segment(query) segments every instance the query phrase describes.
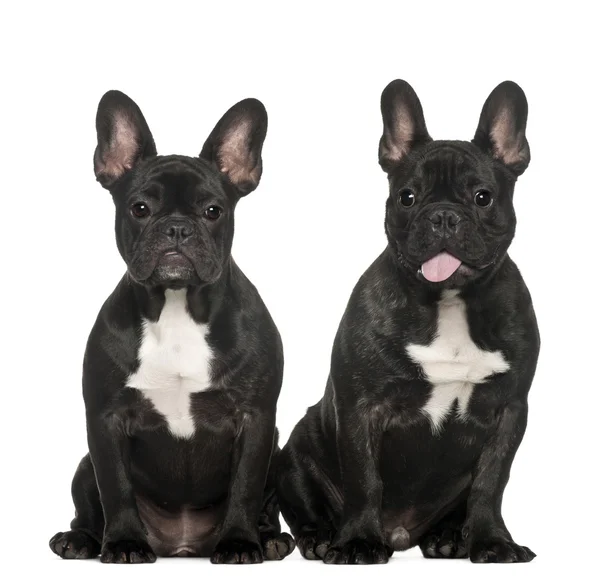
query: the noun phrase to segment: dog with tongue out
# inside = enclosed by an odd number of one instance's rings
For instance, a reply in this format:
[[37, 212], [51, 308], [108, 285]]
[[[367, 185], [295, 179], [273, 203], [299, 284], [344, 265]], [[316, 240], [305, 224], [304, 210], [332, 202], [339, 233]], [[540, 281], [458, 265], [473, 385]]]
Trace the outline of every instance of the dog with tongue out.
[[383, 134], [379, 146], [379, 162], [390, 180], [385, 222], [388, 246], [360, 278], [349, 300], [333, 345], [330, 373], [323, 398], [307, 412], [292, 433], [279, 458], [277, 477], [280, 505], [304, 558], [335, 564], [385, 563], [393, 552], [419, 545], [425, 558], [469, 558], [473, 562], [528, 562], [536, 556], [529, 548], [516, 543], [502, 518], [502, 498], [514, 457], [524, 434], [527, 420], [527, 396], [534, 377], [540, 342], [530, 295], [520, 273], [507, 252], [516, 228], [513, 193], [517, 177], [527, 168], [531, 154], [525, 134], [528, 105], [521, 87], [508, 80], [494, 89], [484, 104], [472, 141], [431, 140], [419, 100], [409, 83], [396, 79], [382, 93]]

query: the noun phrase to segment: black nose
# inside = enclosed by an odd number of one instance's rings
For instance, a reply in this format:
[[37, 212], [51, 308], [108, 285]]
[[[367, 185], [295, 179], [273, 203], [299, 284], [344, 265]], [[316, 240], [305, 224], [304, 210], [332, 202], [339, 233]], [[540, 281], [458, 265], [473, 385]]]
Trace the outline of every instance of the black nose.
[[180, 244], [194, 234], [194, 226], [185, 221], [177, 220], [175, 221], [169, 221], [163, 228], [163, 233], [175, 242]]
[[438, 209], [431, 214], [428, 218], [431, 223], [434, 230], [449, 233], [455, 233], [460, 222], [462, 218], [455, 211], [448, 209]]

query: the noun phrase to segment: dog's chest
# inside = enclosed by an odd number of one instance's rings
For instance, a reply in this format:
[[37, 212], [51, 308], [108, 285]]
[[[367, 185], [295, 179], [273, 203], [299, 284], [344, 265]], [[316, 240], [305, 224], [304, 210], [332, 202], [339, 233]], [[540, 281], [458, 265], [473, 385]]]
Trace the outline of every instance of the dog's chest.
[[211, 384], [210, 370], [212, 351], [207, 342], [208, 326], [196, 323], [187, 312], [186, 289], [182, 290], [165, 290], [165, 303], [157, 322], [144, 321], [141, 343], [138, 354], [139, 367], [128, 379], [127, 385], [140, 391], [152, 402], [156, 410], [165, 417], [170, 430], [176, 436], [187, 438], [192, 436], [195, 430], [193, 417], [190, 410], [190, 400], [192, 394], [206, 390]]
[[458, 406], [458, 412], [461, 417], [466, 417], [471, 396], [475, 387], [493, 375], [507, 371], [510, 367], [500, 351], [487, 351], [478, 347], [471, 338], [467, 319], [465, 302], [453, 291], [445, 292], [438, 305], [437, 335], [430, 345], [409, 344], [406, 349], [410, 358], [421, 367], [424, 374], [433, 387], [430, 395], [422, 410], [430, 419], [433, 431], [439, 431], [444, 421], [456, 402]]

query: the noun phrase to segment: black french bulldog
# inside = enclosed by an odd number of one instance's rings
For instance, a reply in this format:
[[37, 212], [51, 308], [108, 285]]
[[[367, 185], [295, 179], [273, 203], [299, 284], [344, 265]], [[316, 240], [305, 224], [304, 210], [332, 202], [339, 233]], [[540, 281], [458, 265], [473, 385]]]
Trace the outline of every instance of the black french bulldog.
[[304, 557], [334, 564], [385, 563], [393, 552], [419, 545], [425, 558], [469, 558], [474, 562], [527, 562], [536, 554], [514, 542], [500, 514], [502, 498], [512, 462], [526, 428], [528, 392], [535, 373], [540, 341], [530, 295], [517, 268], [507, 254], [516, 226], [512, 199], [516, 178], [527, 168], [530, 158], [526, 135], [527, 103], [523, 91], [511, 81], [500, 84], [486, 100], [473, 141], [433, 141], [428, 134], [419, 100], [409, 84], [397, 79], [384, 90], [381, 101], [384, 129], [379, 148], [379, 162], [388, 175], [390, 188], [385, 221], [388, 246], [359, 280], [351, 296], [333, 345], [331, 369], [324, 396], [299, 422], [279, 458], [277, 481], [282, 512]]
[[96, 123], [98, 143], [94, 159], [96, 179], [111, 192], [116, 208], [116, 241], [128, 271], [104, 304], [90, 335], [84, 359], [83, 382], [89, 450], [77, 469], [71, 488], [76, 510], [70, 531], [56, 534], [50, 541], [51, 550], [63, 558], [92, 558], [99, 554], [103, 563], [152, 563], [158, 556], [210, 556], [212, 563], [254, 563], [286, 557], [294, 548], [292, 537], [281, 532], [271, 464], [278, 453], [275, 414], [284, 368], [281, 338], [257, 291], [230, 257], [236, 203], [257, 187], [262, 171], [261, 151], [267, 128], [267, 114], [261, 102], [249, 98], [233, 106], [217, 124], [197, 158], [175, 155], [158, 157], [154, 141], [140, 108], [124, 94], [110, 90], [100, 101]]

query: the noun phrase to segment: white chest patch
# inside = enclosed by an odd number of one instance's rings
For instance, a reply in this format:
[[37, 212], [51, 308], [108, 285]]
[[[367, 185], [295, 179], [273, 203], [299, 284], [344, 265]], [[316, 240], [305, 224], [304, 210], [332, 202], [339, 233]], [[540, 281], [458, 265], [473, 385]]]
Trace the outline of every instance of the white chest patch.
[[494, 374], [507, 371], [509, 366], [500, 351], [485, 351], [476, 346], [470, 335], [466, 314], [466, 306], [463, 300], [458, 296], [456, 291], [446, 291], [439, 303], [437, 334], [433, 342], [427, 346], [414, 344], [408, 345], [406, 349], [410, 358], [421, 367], [427, 379], [433, 386], [432, 392], [422, 411], [430, 418], [433, 432], [438, 432], [456, 400], [458, 405], [458, 409], [460, 417], [467, 417], [468, 406], [474, 387]]
[[187, 438], [191, 437], [195, 431], [193, 418], [190, 411], [190, 394], [206, 390], [211, 384], [210, 369], [212, 351], [206, 340], [209, 326], [196, 323], [187, 312], [187, 290], [183, 290], [166, 290], [164, 307], [157, 322], [144, 321], [142, 339], [138, 355], [139, 367], [128, 379], [127, 386], [140, 390], [146, 398], [151, 400], [156, 410], [166, 418], [170, 431], [176, 436]]

